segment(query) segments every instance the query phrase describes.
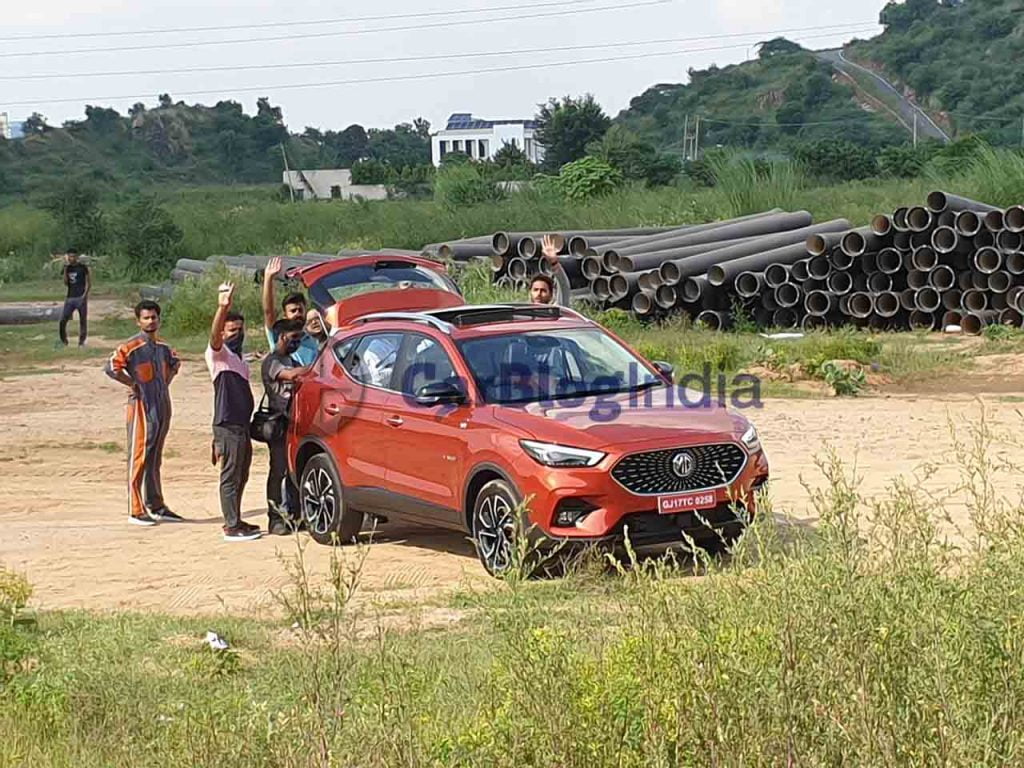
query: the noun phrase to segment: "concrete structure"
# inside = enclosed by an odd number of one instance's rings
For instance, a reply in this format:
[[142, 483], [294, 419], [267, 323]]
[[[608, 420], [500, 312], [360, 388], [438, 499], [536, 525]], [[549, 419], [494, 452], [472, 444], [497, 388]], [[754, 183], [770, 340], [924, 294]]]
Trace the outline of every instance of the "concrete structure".
[[307, 170], [287, 171], [283, 172], [283, 183], [291, 188], [295, 193], [296, 199], [309, 200], [351, 199], [357, 197], [372, 200], [383, 200], [388, 198], [387, 188], [383, 185], [353, 185], [351, 179], [351, 171], [347, 169], [322, 169], [318, 170]]
[[450, 152], [461, 152], [475, 159], [492, 159], [505, 143], [513, 144], [523, 151], [530, 162], [537, 163], [543, 160], [544, 152], [535, 140], [536, 120], [484, 120], [475, 118], [471, 113], [455, 113], [450, 116], [446, 128], [432, 135], [432, 161], [435, 166], [439, 166], [443, 157]]
[[0, 138], [9, 140], [13, 138], [13, 133], [11, 124], [7, 112], [0, 112]]

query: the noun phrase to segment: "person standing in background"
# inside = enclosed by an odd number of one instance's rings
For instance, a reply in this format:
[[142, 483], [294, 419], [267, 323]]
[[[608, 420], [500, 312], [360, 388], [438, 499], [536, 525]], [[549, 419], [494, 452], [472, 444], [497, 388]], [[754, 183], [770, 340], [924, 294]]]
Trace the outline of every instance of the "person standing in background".
[[219, 497], [224, 520], [223, 537], [225, 541], [248, 541], [260, 538], [260, 527], [243, 522], [241, 515], [241, 506], [244, 490], [248, 481], [252, 458], [250, 424], [254, 403], [249, 381], [250, 377], [249, 368], [243, 357], [243, 347], [245, 332], [243, 315], [231, 311], [235, 287], [231, 282], [220, 285], [217, 308], [212, 324], [209, 343], [205, 353], [205, 360], [213, 382], [214, 396], [212, 459], [214, 464], [220, 463]]
[[[291, 356], [299, 366], [311, 365], [319, 354], [319, 344], [314, 334], [323, 333], [323, 327], [317, 314], [310, 325], [311, 319], [307, 315], [307, 304], [305, 296], [300, 293], [291, 293], [282, 302], [283, 317], [287, 320], [299, 320], [306, 323], [306, 329], [295, 352]], [[283, 269], [281, 257], [272, 257], [264, 271], [262, 298], [265, 330], [271, 352], [276, 348], [277, 340], [272, 329], [277, 320], [275, 302], [274, 281]]]
[[76, 311], [79, 316], [79, 347], [84, 346], [87, 338], [88, 297], [91, 287], [91, 277], [89, 269], [86, 265], [79, 263], [79, 255], [76, 249], [70, 247], [65, 254], [65, 264], [62, 269], [62, 280], [66, 287], [66, 296], [59, 324], [59, 339], [64, 346], [68, 346], [67, 327], [68, 323]]
[[106, 364], [105, 371], [108, 376], [130, 388], [131, 393], [126, 412], [128, 439], [128, 478], [130, 509], [129, 523], [141, 526], [152, 526], [159, 522], [182, 522], [182, 518], [166, 507], [162, 494], [161, 473], [162, 454], [172, 415], [169, 385], [179, 371], [180, 361], [174, 350], [157, 336], [160, 325], [161, 306], [151, 301], [143, 301], [136, 305], [134, 312], [140, 333], [119, 346]]

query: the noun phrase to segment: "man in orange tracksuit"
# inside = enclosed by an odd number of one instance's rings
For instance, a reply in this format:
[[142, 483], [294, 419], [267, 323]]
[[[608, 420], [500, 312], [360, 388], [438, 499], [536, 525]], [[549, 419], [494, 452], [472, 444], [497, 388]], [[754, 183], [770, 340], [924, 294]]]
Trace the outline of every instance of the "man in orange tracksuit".
[[141, 526], [151, 526], [159, 522], [181, 522], [182, 518], [167, 508], [163, 500], [160, 475], [162, 452], [171, 421], [171, 405], [169, 385], [179, 370], [180, 362], [176, 352], [156, 335], [160, 324], [160, 306], [153, 301], [142, 301], [135, 308], [135, 316], [141, 332], [119, 346], [108, 361], [105, 370], [108, 376], [131, 388], [131, 395], [126, 409], [128, 437], [128, 462], [130, 510], [129, 522]]

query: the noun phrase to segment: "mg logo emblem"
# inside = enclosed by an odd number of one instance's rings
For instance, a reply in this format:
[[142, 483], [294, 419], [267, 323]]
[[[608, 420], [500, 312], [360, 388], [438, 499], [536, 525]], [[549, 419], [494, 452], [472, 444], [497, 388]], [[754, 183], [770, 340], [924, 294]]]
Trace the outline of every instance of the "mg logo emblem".
[[672, 470], [679, 478], [686, 478], [690, 476], [696, 468], [696, 461], [693, 455], [687, 451], [683, 451], [676, 454], [672, 460]]

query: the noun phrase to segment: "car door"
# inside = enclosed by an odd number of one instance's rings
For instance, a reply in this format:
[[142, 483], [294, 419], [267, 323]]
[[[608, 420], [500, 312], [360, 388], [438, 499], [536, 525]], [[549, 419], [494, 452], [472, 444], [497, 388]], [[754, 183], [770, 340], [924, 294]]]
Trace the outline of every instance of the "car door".
[[346, 341], [336, 347], [331, 387], [326, 389], [321, 397], [322, 423], [331, 434], [330, 441], [346, 488], [352, 495], [352, 503], [358, 507], [377, 506], [381, 495], [386, 489], [389, 429], [384, 423], [385, 416], [392, 413], [402, 398], [390, 388], [394, 366], [403, 338], [400, 332], [365, 333], [354, 341]]
[[439, 337], [410, 332], [405, 335], [393, 385], [402, 392], [401, 407], [385, 416], [384, 422], [389, 428], [388, 481], [407, 513], [428, 522], [459, 528], [464, 527], [461, 509], [461, 475], [467, 460], [467, 428], [472, 415], [472, 405], [451, 405], [421, 406], [414, 401], [419, 388], [428, 383], [458, 378], [451, 355]]

